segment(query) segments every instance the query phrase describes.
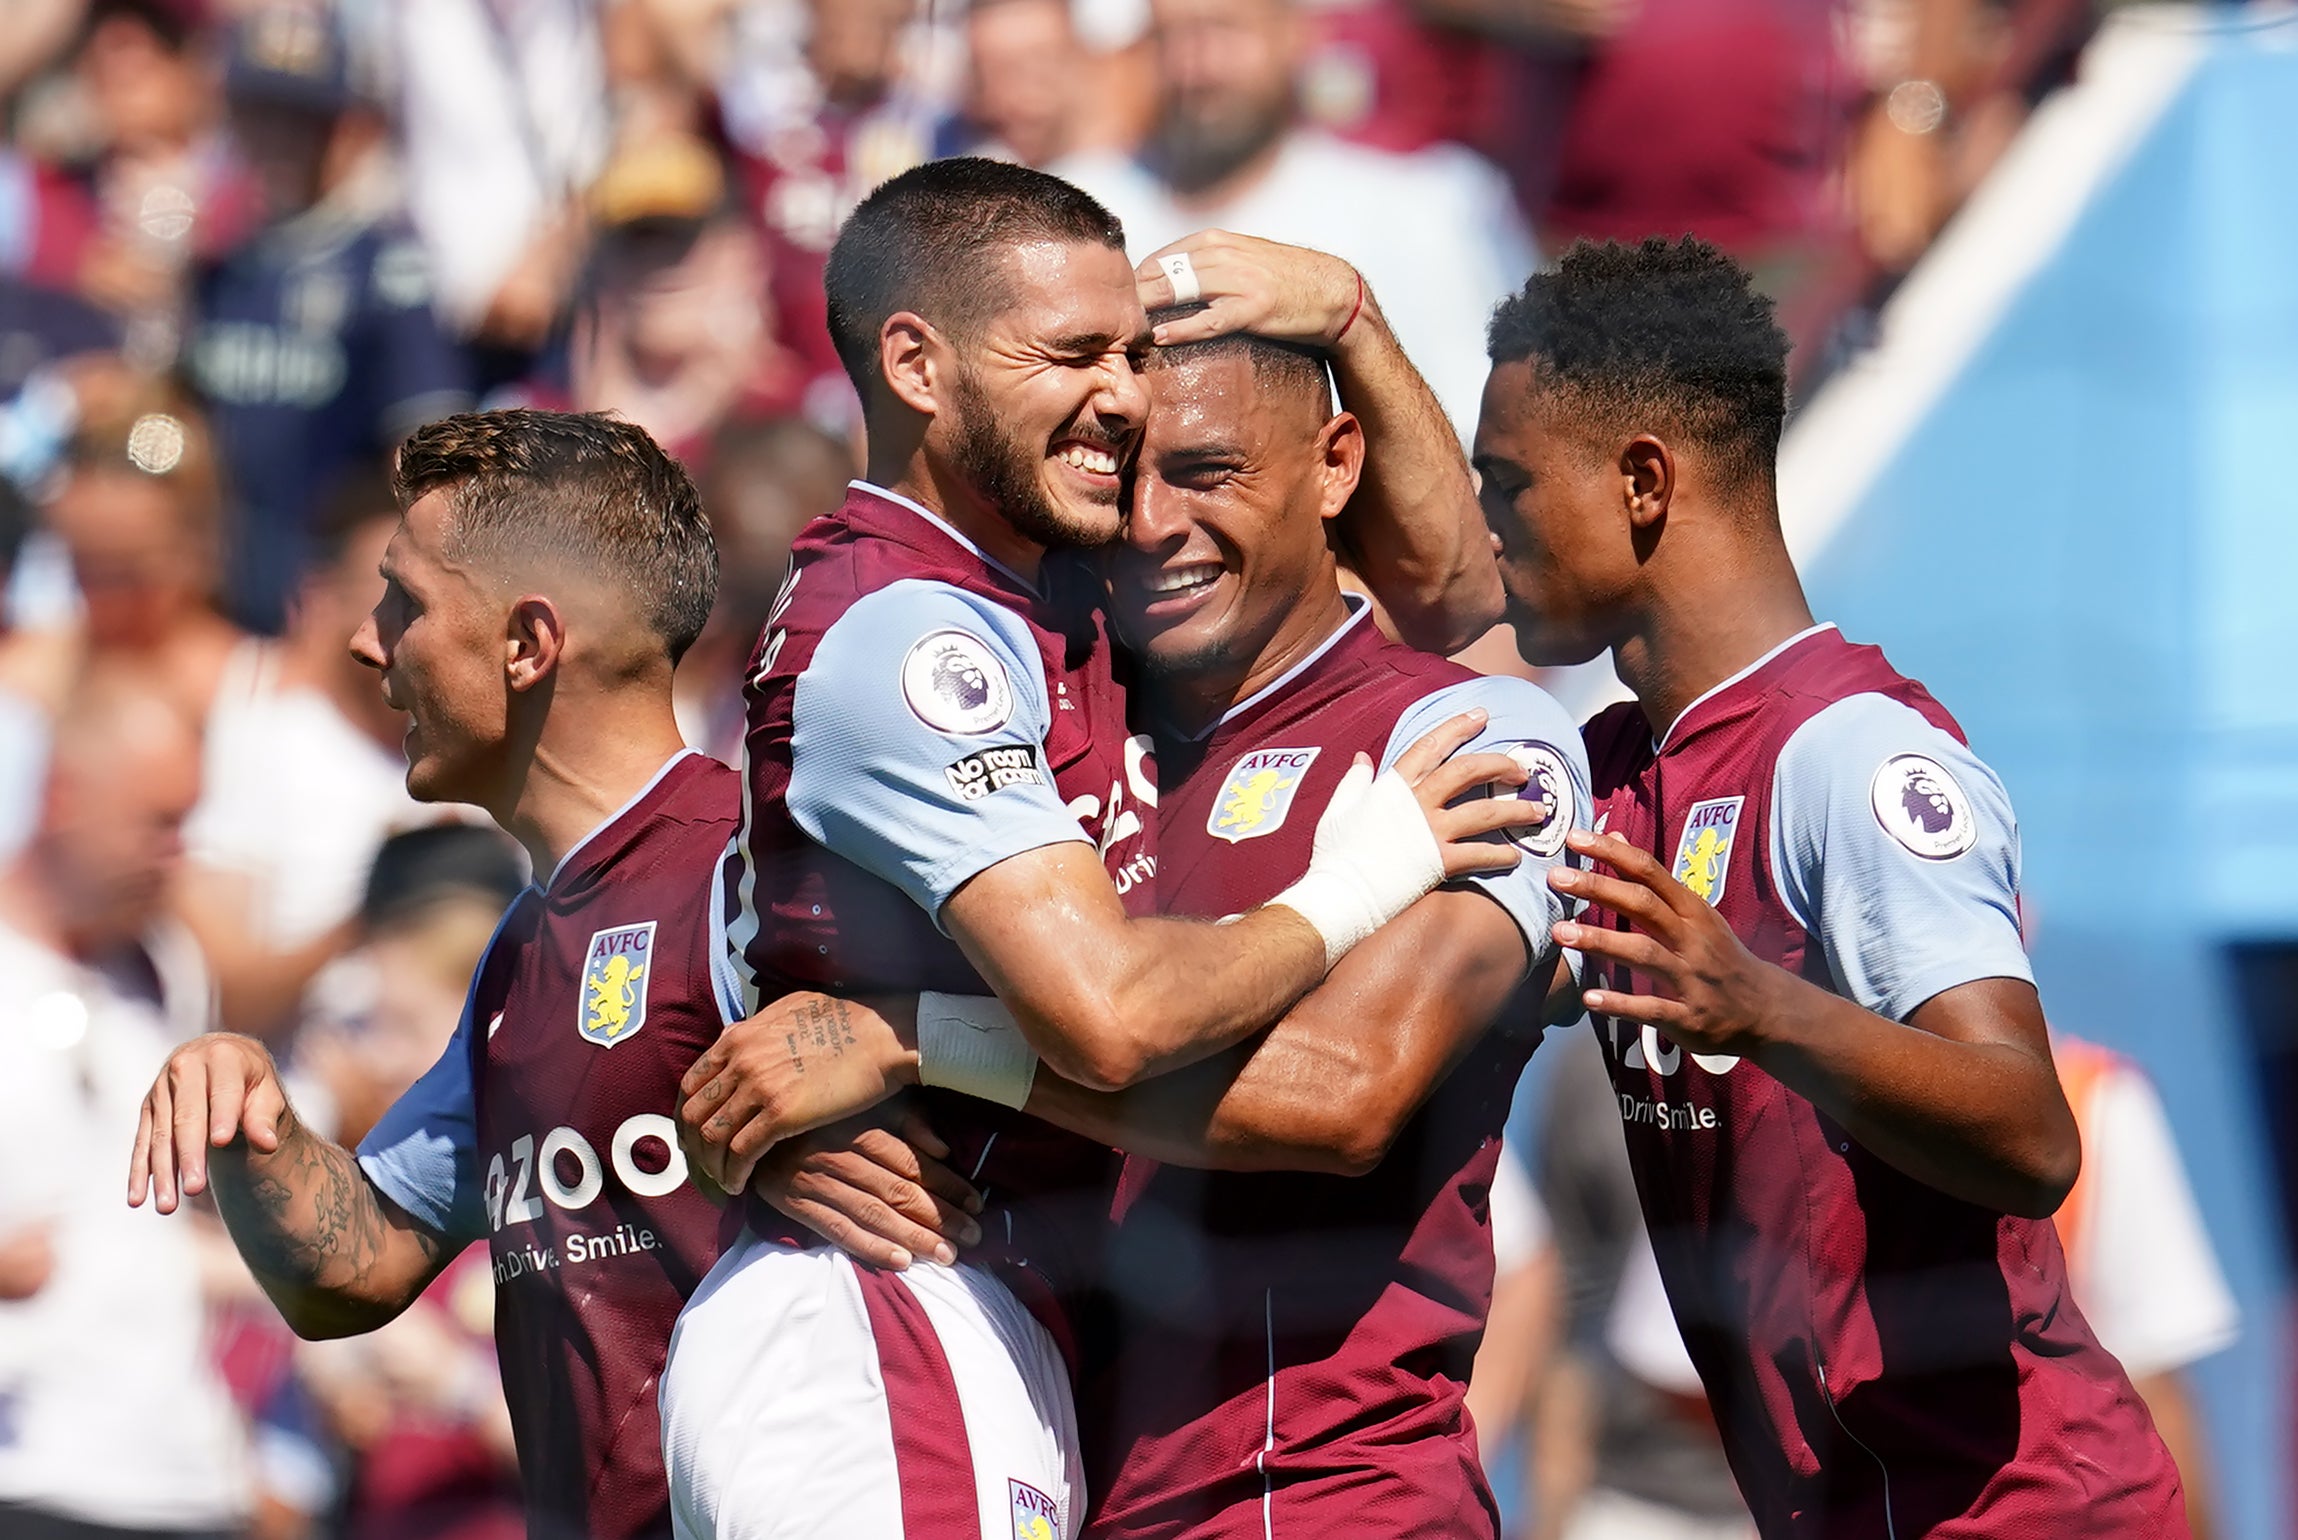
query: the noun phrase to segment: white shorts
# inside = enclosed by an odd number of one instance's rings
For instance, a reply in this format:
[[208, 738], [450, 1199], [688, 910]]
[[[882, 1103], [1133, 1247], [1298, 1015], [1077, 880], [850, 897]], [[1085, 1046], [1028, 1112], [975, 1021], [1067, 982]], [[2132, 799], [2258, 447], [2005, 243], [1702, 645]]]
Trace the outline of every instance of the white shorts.
[[1051, 1336], [1001, 1282], [979, 1268], [918, 1263], [901, 1275], [862, 1268], [830, 1248], [798, 1250], [745, 1235], [720, 1258], [683, 1311], [671, 1339], [661, 1392], [664, 1450], [677, 1540], [1010, 1540], [1074, 1540], [1086, 1504], [1072, 1397], [1065, 1363]]

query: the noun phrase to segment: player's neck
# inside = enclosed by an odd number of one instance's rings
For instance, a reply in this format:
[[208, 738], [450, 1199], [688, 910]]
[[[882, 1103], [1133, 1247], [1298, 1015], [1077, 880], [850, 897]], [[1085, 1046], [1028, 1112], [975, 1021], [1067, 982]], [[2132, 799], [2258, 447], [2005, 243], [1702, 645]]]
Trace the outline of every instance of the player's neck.
[[488, 807], [498, 824], [528, 851], [538, 882], [548, 882], [568, 853], [636, 799], [671, 759], [686, 747], [674, 720], [667, 691], [657, 700], [650, 694], [646, 702], [623, 709], [567, 710], [572, 701], [555, 701], [553, 715], [564, 719], [566, 725], [554, 733], [549, 722], [520, 763], [515, 784], [506, 789], [502, 806]]
[[1809, 605], [1784, 546], [1750, 556], [1737, 552], [1723, 559], [1682, 561], [1664, 576], [1655, 574], [1645, 614], [1633, 634], [1615, 648], [1619, 678], [1633, 691], [1655, 738], [1662, 737], [1693, 702], [1814, 623]]
[[889, 455], [884, 463], [873, 451], [865, 473], [867, 481], [927, 508], [987, 556], [1032, 583], [1036, 581], [1045, 548], [1021, 535], [998, 511], [985, 505], [968, 485], [938, 476], [921, 443], [911, 454]]

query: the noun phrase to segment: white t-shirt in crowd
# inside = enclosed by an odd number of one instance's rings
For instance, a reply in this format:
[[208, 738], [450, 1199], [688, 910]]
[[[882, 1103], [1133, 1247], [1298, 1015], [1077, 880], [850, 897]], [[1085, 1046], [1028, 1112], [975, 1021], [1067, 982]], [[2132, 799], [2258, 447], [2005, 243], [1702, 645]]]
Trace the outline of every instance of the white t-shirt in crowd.
[[359, 731], [319, 690], [281, 686], [275, 649], [250, 641], [235, 651], [209, 714], [203, 768], [203, 795], [184, 829], [188, 858], [197, 865], [246, 876], [254, 885], [252, 925], [258, 937], [274, 949], [287, 950], [322, 934], [357, 911], [377, 848], [391, 834], [439, 818], [407, 795], [404, 758]]
[[2176, 1369], [2231, 1346], [2239, 1334], [2240, 1313], [2207, 1234], [2157, 1092], [2138, 1066], [2116, 1058], [2077, 1099], [2086, 1174], [2062, 1219], [2062, 1233], [2072, 1240], [2067, 1259], [2074, 1298], [2099, 1339], [2135, 1380]]
[[141, 1101], [172, 1045], [160, 1013], [20, 933], [0, 927], [0, 975], [9, 981], [12, 1003], [0, 1031], [0, 1234], [51, 1224], [56, 1268], [45, 1286], [25, 1301], [0, 1302], [0, 1502], [30, 1506], [95, 1524], [135, 1529], [229, 1529], [248, 1509], [241, 1424], [211, 1354], [191, 1217], [126, 1207], [121, 1180]]
[[1408, 154], [1380, 151], [1304, 130], [1288, 137], [1266, 176], [1222, 207], [1184, 209], [1139, 161], [1109, 153], [1074, 156], [1050, 168], [1101, 200], [1122, 222], [1134, 260], [1198, 230], [1214, 227], [1332, 253], [1354, 264], [1371, 287], [1400, 342], [1433, 389], [1462, 439], [1472, 436], [1487, 368], [1486, 330], [1493, 308], [1530, 276], [1537, 255], [1503, 176], [1473, 152], [1447, 144]]

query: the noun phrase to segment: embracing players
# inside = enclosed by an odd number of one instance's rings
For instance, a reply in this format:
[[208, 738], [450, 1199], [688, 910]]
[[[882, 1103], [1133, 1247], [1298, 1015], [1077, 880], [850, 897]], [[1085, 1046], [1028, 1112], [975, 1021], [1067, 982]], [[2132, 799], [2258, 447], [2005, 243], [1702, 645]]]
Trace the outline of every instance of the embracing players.
[[1647, 1222], [1671, 1302], [1754, 1518], [1766, 1537], [2184, 1536], [2179, 1478], [2132, 1387], [2071, 1303], [2051, 1214], [2072, 1184], [2080, 1157], [2017, 926], [2018, 831], [2003, 787], [1928, 692], [1811, 615], [1780, 533], [1773, 466], [1785, 410], [1785, 342], [1745, 272], [1709, 246], [1580, 247], [1498, 309], [1475, 455], [1521, 649], [1536, 664], [1578, 663], [1609, 648], [1635, 697], [1586, 727], [1601, 836], [1571, 840], [1617, 875], [1559, 870], [1549, 881], [1591, 907], [1556, 936], [1585, 957], [1583, 1001], [1605, 1046]]
[[657, 1435], [657, 1383], [674, 1315], [715, 1258], [718, 1212], [689, 1184], [669, 1112], [682, 1071], [718, 1031], [712, 874], [740, 813], [737, 777], [684, 747], [672, 716], [672, 668], [711, 612], [717, 558], [691, 482], [640, 428], [601, 417], [515, 411], [452, 417], [419, 429], [401, 448], [395, 478], [404, 516], [383, 560], [384, 595], [353, 644], [409, 718], [408, 789], [420, 799], [477, 803], [529, 850], [538, 881], [511, 906], [478, 969], [458, 1032], [440, 1061], [383, 1119], [355, 1156], [299, 1122], [266, 1050], [252, 1039], [215, 1033], [179, 1048], [146, 1098], [128, 1196], [171, 1212], [184, 1197], [210, 1191], [244, 1259], [291, 1326], [307, 1338], [369, 1331], [400, 1313], [467, 1243], [486, 1241], [493, 1251], [497, 1335], [531, 1535], [612, 1540], [666, 1533], [669, 1517]]
[[[1027, 1081], [1031, 1113], [1128, 1152], [1102, 1270], [1116, 1315], [1088, 1345], [1080, 1396], [1096, 1535], [1243, 1537], [1320, 1528], [1356, 1535], [1496, 1534], [1497, 1519], [1461, 1400], [1493, 1284], [1483, 1200], [1518, 1071], [1532, 1048], [1557, 951], [1548, 928], [1568, 907], [1540, 881], [1589, 803], [1578, 734], [1551, 698], [1521, 679], [1488, 679], [1385, 640], [1338, 583], [1331, 531], [1366, 470], [1367, 437], [1353, 414], [1333, 411], [1322, 353], [1264, 335], [1208, 334], [1240, 322], [1331, 347], [1356, 313], [1355, 275], [1334, 259], [1213, 233], [1187, 244], [1217, 315], [1167, 315], [1146, 374], [1150, 404], [1123, 541], [1108, 560], [1111, 615], [1137, 666], [1136, 717], [1155, 732], [1159, 908], [1209, 918], [1249, 911], [1301, 875], [1355, 755], [1390, 762], [1426, 727], [1471, 706], [1489, 713], [1475, 747], [1507, 751], [1526, 771], [1543, 819], [1517, 836], [1523, 864], [1434, 891], [1351, 953], [1327, 980], [1252, 1045], [1113, 1094], [1064, 1079], [1050, 1060]], [[698, 1122], [729, 1102], [770, 1107], [776, 1132], [863, 1106], [915, 1072], [903, 1023], [856, 1004], [842, 1009], [851, 1040], [802, 1064], [775, 1053], [772, 1015], [733, 1028], [689, 1076]], [[1384, 472], [1472, 496], [1456, 441], [1418, 379], [1395, 353], [1370, 402], [1387, 427]], [[1363, 400], [1365, 350], [1392, 346], [1374, 308], [1343, 369]], [[1170, 298], [1170, 279], [1150, 278], [1149, 298]], [[787, 1002], [808, 1015], [831, 1002]]]
[[[976, 1265], [860, 1270], [760, 1203], [679, 1322], [663, 1384], [665, 1447], [679, 1532], [691, 1535], [1073, 1533], [1080, 1513], [1062, 1297], [1092, 1280], [1113, 1157], [1108, 1148], [1018, 1114], [1039, 1057], [1080, 1083], [1107, 1090], [1223, 1050], [1278, 1018], [1354, 945], [1449, 876], [1514, 867], [1515, 851], [1484, 836], [1527, 819], [1524, 804], [1459, 795], [1487, 783], [1520, 786], [1527, 773], [1502, 753], [1446, 755], [1476, 734], [1480, 713], [1441, 720], [1378, 776], [1342, 755], [1306, 870], [1230, 924], [1152, 918], [1156, 784], [1127, 717], [1091, 571], [1062, 554], [1117, 535], [1121, 478], [1148, 409], [1137, 367], [1149, 333], [1116, 222], [1075, 187], [1021, 167], [961, 158], [928, 164], [879, 186], [847, 220], [826, 268], [831, 331], [866, 406], [870, 478], [802, 535], [750, 672], [744, 829], [727, 862], [731, 1019], [801, 988], [916, 993], [921, 1078], [953, 1093], [930, 1103], [936, 1129], [989, 1201]], [[851, 1024], [826, 1008], [775, 1039], [798, 1074], [839, 1059]]]

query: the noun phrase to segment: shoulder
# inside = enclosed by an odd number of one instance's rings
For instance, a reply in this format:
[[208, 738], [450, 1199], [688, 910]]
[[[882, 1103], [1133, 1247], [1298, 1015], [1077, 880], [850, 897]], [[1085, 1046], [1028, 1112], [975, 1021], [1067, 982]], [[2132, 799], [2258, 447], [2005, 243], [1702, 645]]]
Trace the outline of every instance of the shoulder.
[[1446, 718], [1476, 708], [1488, 714], [1488, 725], [1480, 738], [1487, 741], [1528, 741], [1552, 744], [1572, 762], [1584, 766], [1585, 756], [1579, 735], [1567, 712], [1548, 692], [1530, 681], [1508, 675], [1482, 675], [1448, 669], [1445, 674], [1432, 674], [1425, 679], [1425, 686], [1399, 716], [1398, 731], [1425, 732]]
[[1872, 690], [1845, 696], [1818, 710], [1793, 731], [1782, 746], [1775, 773], [1775, 821], [1787, 822], [1818, 815], [1866, 812], [1876, 826], [1911, 853], [1928, 860], [1952, 860], [1973, 848], [1994, 816], [2008, 818], [2008, 798], [1993, 771], [1958, 737], [1905, 701]]
[[806, 671], [808, 678], [858, 683], [877, 696], [896, 684], [912, 712], [939, 731], [969, 735], [993, 730], [1010, 717], [1016, 697], [1031, 699], [1045, 694], [1044, 654], [1026, 617], [996, 600], [936, 579], [906, 578], [857, 597], [825, 630]]

